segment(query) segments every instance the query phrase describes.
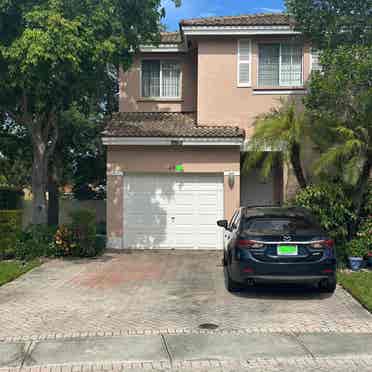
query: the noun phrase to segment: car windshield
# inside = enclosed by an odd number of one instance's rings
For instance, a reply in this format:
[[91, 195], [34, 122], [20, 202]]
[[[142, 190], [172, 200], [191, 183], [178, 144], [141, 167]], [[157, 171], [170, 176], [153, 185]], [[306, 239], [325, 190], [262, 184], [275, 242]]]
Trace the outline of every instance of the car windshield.
[[251, 218], [243, 220], [243, 231], [250, 234], [271, 235], [281, 235], [285, 234], [306, 235], [319, 234], [321, 230], [320, 226], [313, 221], [303, 217], [276, 217], [268, 218]]

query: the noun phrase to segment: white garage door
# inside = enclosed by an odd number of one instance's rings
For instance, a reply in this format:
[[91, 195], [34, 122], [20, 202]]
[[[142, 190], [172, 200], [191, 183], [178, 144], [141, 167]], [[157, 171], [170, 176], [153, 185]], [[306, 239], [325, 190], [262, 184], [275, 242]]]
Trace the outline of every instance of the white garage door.
[[131, 248], [212, 249], [223, 249], [222, 230], [216, 226], [216, 221], [223, 218], [223, 175], [199, 175], [181, 174], [171, 175], [149, 174], [144, 175], [134, 174], [126, 174], [124, 178], [124, 248]]

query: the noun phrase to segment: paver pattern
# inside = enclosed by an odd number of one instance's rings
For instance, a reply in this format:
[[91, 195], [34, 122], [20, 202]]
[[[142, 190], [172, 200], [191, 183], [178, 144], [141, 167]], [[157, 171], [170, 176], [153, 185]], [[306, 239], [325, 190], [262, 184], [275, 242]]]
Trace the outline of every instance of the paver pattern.
[[314, 288], [302, 287], [259, 286], [237, 294], [231, 294], [226, 291], [220, 252], [188, 252], [164, 251], [158, 252], [109, 253], [95, 260], [52, 260], [15, 281], [0, 288], [0, 341], [9, 341], [19, 338], [26, 339], [76, 337], [91, 335], [102, 335], [156, 333], [202, 332], [198, 327], [205, 322], [218, 325], [217, 332], [372, 332], [372, 316], [340, 287], [333, 296], [321, 294]]
[[221, 362], [207, 361], [193, 362], [187, 361], [179, 365], [173, 367], [161, 365], [158, 363], [119, 363], [103, 364], [65, 365], [38, 367], [8, 368], [0, 368], [0, 372], [100, 372], [143, 372], [147, 371], [158, 372], [245, 372], [313, 372], [347, 372], [372, 372], [372, 358], [368, 357], [361, 357], [359, 358], [328, 358], [313, 360], [308, 358], [283, 360], [281, 359], [258, 359], [247, 362]]

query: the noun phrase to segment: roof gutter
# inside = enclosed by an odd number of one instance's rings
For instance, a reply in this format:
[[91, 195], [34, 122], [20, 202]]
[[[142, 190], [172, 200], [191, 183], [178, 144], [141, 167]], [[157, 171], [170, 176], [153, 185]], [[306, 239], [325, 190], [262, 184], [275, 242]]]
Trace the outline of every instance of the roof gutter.
[[179, 43], [181, 44], [174, 43], [176, 44], [169, 44], [149, 45], [141, 45], [140, 48], [140, 52], [147, 53], [184, 53], [188, 51], [188, 49], [185, 43]]
[[282, 26], [182, 26], [182, 31], [185, 36], [193, 36], [216, 35], [257, 35], [299, 35], [301, 32], [294, 31], [293, 27], [287, 25]]
[[140, 146], [208, 146], [237, 146], [241, 147], [244, 141], [244, 138], [232, 137], [219, 138], [211, 137], [213, 138], [191, 137], [156, 137], [158, 138], [150, 137], [103, 137], [102, 140], [103, 144], [107, 146], [116, 146], [114, 145], [123, 146], [131, 146], [135, 145]]

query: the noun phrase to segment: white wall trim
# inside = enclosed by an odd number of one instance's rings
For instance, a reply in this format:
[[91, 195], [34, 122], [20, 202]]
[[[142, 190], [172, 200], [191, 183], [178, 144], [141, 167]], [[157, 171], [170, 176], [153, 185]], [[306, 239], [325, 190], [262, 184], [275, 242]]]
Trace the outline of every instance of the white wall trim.
[[212, 35], [297, 35], [301, 33], [297, 31], [294, 31], [291, 26], [183, 26], [182, 29], [183, 33], [187, 36]]
[[111, 172], [107, 172], [107, 176], [120, 176], [118, 177], [122, 176], [120, 177], [124, 176], [124, 172], [120, 171], [109, 171]]
[[149, 137], [103, 137], [102, 140], [104, 145], [130, 145], [153, 146], [220, 146], [241, 146], [243, 142], [243, 138], [228, 137], [226, 138], [189, 138], [179, 137], [167, 138], [161, 137], [157, 138]]
[[[251, 139], [246, 139], [248, 140], [245, 140], [241, 147], [241, 152], [248, 152], [252, 151], [253, 146], [252, 141]], [[274, 148], [270, 146], [261, 146], [263, 147], [259, 150], [266, 152], [270, 152], [275, 151], [275, 152], [280, 151], [284, 151], [286, 145], [284, 142], [281, 147]]]
[[232, 174], [235, 176], [240, 176], [240, 171], [224, 171], [224, 176], [228, 176]]
[[302, 95], [306, 94], [306, 89], [302, 89], [286, 90], [281, 89], [275, 90], [269, 90], [261, 89], [259, 90], [253, 90], [253, 95]]
[[183, 44], [161, 44], [157, 46], [155, 45], [141, 45], [140, 48], [140, 52], [147, 53], [173, 53], [177, 52], [184, 53], [188, 51], [187, 47]]

